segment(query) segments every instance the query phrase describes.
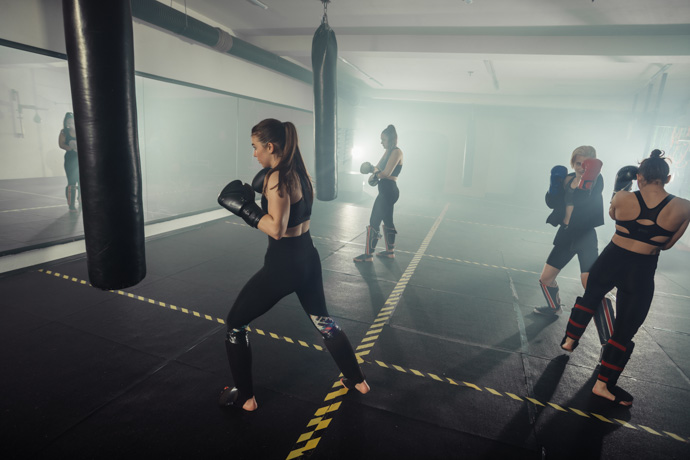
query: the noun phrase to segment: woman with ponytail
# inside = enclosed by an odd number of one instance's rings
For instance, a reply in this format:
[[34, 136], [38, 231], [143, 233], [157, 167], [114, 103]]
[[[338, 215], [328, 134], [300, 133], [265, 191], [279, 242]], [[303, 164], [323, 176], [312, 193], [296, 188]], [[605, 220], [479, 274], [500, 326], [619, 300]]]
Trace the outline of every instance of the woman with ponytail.
[[381, 144], [385, 150], [383, 155], [375, 167], [370, 165], [373, 173], [369, 180], [370, 185], [378, 185], [378, 195], [374, 203], [369, 224], [366, 228], [366, 234], [365, 253], [353, 258], [354, 262], [372, 262], [376, 245], [381, 236], [379, 228], [383, 221], [383, 233], [386, 249], [377, 253], [377, 257], [394, 258], [395, 239], [397, 233], [393, 219], [394, 205], [399, 197], [399, 190], [396, 182], [403, 165], [403, 153], [397, 146], [398, 135], [394, 126], [389, 125], [381, 134]]
[[680, 239], [690, 223], [690, 201], [669, 194], [664, 187], [670, 180], [669, 167], [662, 151], [654, 150], [649, 157], [641, 162], [636, 175], [639, 190], [634, 192], [623, 190], [617, 192], [612, 199], [609, 212], [610, 217], [615, 220], [615, 232], [610, 243], [602, 252], [592, 266], [583, 298], [578, 298], [573, 308], [561, 346], [566, 351], [573, 351], [601, 300], [613, 287], [617, 287], [617, 310], [613, 328], [613, 334], [603, 350], [599, 374], [593, 389], [594, 394], [624, 406], [632, 406], [633, 397], [615, 385], [630, 357], [634, 346], [633, 338], [648, 314], [654, 294], [654, 277], [660, 251], [669, 249]]
[[264, 168], [254, 180], [254, 188], [261, 193], [261, 208], [255, 203], [253, 186], [233, 180], [219, 195], [219, 203], [243, 219], [251, 226], [257, 228], [268, 235], [268, 247], [264, 260], [264, 265], [247, 283], [240, 292], [227, 317], [226, 351], [235, 387], [224, 387], [218, 403], [224, 407], [232, 407], [252, 411], [258, 408], [254, 393], [251, 367], [252, 359], [247, 327], [249, 323], [269, 310], [282, 298], [292, 293], [296, 293], [305, 311], [321, 335], [327, 348], [344, 376], [341, 381], [346, 388], [366, 393], [370, 390], [346, 335], [327, 311], [323, 286], [320, 258], [309, 233], [311, 212], [314, 194], [312, 184], [300, 151], [295, 126], [290, 122], [283, 123], [274, 119], [265, 119], [251, 129], [251, 139], [255, 157]]

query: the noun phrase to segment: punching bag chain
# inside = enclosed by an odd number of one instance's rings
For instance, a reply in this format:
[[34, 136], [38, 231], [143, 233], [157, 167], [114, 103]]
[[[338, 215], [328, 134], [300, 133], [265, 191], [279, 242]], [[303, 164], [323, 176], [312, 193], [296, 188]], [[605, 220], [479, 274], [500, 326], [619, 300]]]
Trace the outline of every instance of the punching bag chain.
[[328, 24], [327, 10], [327, 6], [329, 2], [330, 4], [330, 0], [321, 0], [323, 4], [324, 10], [322, 21], [322, 23]]

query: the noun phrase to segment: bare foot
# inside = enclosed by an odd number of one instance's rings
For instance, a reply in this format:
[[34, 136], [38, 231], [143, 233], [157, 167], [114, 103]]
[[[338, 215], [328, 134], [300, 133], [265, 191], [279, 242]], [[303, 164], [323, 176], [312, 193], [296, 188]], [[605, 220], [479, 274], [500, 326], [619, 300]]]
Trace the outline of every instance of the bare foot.
[[561, 346], [561, 348], [567, 351], [572, 352], [574, 348], [574, 346], [575, 340], [569, 337], [565, 337], [565, 341]]
[[356, 384], [355, 387], [361, 394], [365, 394], [369, 392], [371, 390], [369, 386], [366, 381], [363, 381], [363, 382]]
[[256, 397], [251, 397], [253, 398], [248, 399], [243, 406], [242, 409], [246, 411], [254, 411], [259, 408], [255, 398]]
[[[597, 380], [592, 390], [593, 394], [607, 399], [614, 402], [616, 398], [614, 394], [610, 392], [605, 382], [601, 381], [602, 380]], [[620, 401], [619, 405], [626, 406], [631, 406], [633, 401]]]

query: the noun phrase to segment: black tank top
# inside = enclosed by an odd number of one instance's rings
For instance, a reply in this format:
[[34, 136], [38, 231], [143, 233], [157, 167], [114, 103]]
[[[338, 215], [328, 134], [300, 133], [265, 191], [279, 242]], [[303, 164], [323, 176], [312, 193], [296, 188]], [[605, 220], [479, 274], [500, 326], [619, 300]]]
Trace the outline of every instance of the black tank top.
[[[310, 220], [312, 205], [312, 200], [307, 197], [308, 190], [305, 186], [305, 180], [309, 180], [301, 177], [300, 178], [302, 193], [302, 198], [296, 202], [290, 205], [289, 217], [287, 225], [287, 228], [291, 228]], [[268, 202], [264, 194], [262, 195], [261, 202], [262, 208], [264, 212], [268, 212]]]
[[[380, 170], [384, 170], [390, 157], [390, 156], [394, 150], [398, 149], [397, 145], [389, 151], [382, 160]], [[398, 163], [390, 175], [392, 177], [398, 177], [402, 169], [402, 163]]]
[[[634, 192], [640, 206], [640, 212], [637, 218], [629, 221], [615, 221], [616, 225], [620, 226], [626, 229], [629, 233], [623, 232], [617, 229], [615, 233], [622, 237], [631, 239], [655, 246], [662, 246], [666, 244], [666, 241], [662, 242], [654, 241], [651, 238], [661, 236], [672, 236], [674, 232], [664, 229], [655, 222], [660, 212], [675, 196], [670, 194], [665, 198], [654, 208], [648, 208], [641, 195], [640, 191]], [[650, 225], [644, 225], [637, 222], [645, 219], [654, 222]]]

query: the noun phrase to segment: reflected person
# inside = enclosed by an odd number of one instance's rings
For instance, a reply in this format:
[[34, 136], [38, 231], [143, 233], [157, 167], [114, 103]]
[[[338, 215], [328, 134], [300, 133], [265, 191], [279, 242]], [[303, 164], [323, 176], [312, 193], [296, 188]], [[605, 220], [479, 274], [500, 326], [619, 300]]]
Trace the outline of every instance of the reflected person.
[[64, 117], [63, 122], [63, 128], [60, 132], [58, 142], [61, 149], [65, 150], [64, 159], [64, 167], [67, 178], [67, 184], [65, 191], [68, 207], [71, 212], [76, 212], [75, 201], [80, 198], [79, 193], [79, 171], [77, 143], [75, 124], [74, 117], [72, 112], [67, 112]]

